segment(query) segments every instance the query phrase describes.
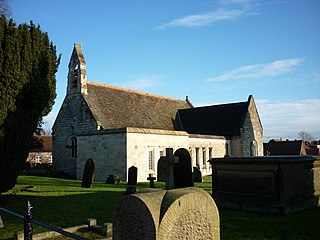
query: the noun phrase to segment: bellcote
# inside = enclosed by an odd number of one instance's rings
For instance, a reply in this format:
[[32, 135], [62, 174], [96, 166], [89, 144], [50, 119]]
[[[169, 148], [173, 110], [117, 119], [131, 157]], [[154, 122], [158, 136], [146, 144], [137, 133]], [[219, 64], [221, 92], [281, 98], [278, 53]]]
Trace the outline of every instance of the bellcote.
[[74, 44], [74, 48], [71, 56], [68, 68], [69, 68], [68, 79], [67, 94], [73, 94], [78, 93], [87, 94], [86, 73], [86, 64], [83, 53], [82, 52], [81, 46], [78, 44]]

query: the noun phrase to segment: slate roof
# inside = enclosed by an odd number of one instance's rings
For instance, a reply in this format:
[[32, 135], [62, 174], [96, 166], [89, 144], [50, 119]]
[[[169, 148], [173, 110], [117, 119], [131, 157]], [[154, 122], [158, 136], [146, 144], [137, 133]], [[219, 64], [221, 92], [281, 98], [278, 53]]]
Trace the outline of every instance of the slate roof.
[[208, 106], [204, 107], [200, 107], [189, 109], [179, 110], [177, 114], [177, 129], [186, 131], [190, 134], [204, 134], [208, 135], [229, 136], [238, 136], [240, 133], [240, 129], [243, 125], [244, 119], [248, 110], [248, 107], [249, 99], [248, 102], [242, 102], [226, 104]]
[[174, 120], [178, 109], [184, 109], [192, 107], [188, 100], [180, 100], [127, 89], [108, 85], [87, 82], [87, 94], [82, 94], [95, 119], [100, 126], [104, 129], [130, 127], [169, 130], [174, 130]]

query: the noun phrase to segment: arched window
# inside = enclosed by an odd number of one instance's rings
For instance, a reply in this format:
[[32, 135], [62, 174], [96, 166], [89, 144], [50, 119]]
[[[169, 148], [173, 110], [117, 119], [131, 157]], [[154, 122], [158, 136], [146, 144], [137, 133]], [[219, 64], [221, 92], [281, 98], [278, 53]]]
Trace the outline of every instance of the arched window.
[[258, 145], [256, 140], [252, 140], [251, 143], [251, 156], [258, 156]]
[[77, 141], [76, 137], [72, 137], [71, 140], [71, 148], [72, 152], [71, 153], [71, 157], [76, 158], [77, 156]]

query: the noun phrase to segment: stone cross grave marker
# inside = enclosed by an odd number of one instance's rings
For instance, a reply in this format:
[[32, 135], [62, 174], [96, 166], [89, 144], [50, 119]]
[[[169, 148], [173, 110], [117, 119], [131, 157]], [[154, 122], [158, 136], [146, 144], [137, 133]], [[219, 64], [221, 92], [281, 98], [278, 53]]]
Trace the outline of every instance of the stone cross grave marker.
[[167, 168], [167, 174], [166, 185], [166, 189], [174, 189], [174, 166], [179, 162], [179, 158], [175, 156], [173, 156], [173, 148], [166, 148], [166, 152]]
[[152, 174], [149, 174], [149, 177], [146, 179], [150, 181], [150, 188], [154, 188], [154, 182], [156, 179], [156, 177], [153, 177]]
[[94, 175], [95, 165], [95, 160], [91, 158], [89, 158], [86, 162], [83, 175], [82, 182], [81, 188], [82, 187], [87, 188], [91, 188]]
[[194, 187], [194, 182], [192, 170], [192, 162], [191, 157], [189, 151], [183, 148], [179, 148], [181, 149], [176, 150], [174, 154], [175, 157], [178, 157], [179, 161], [178, 163], [174, 165], [173, 174], [174, 172], [174, 188]]

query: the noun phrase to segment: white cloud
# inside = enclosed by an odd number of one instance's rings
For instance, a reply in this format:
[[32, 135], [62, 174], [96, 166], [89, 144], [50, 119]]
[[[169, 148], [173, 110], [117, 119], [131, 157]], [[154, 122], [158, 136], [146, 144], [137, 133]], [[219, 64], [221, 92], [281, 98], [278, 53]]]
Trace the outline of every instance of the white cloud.
[[297, 138], [297, 134], [301, 131], [305, 131], [313, 135], [316, 139], [320, 139], [320, 99], [307, 99], [309, 100], [293, 101], [279, 101], [257, 100], [256, 102], [262, 123], [263, 124], [265, 140], [268, 140], [272, 138], [286, 138], [293, 139]]
[[217, 9], [200, 14], [193, 14], [174, 19], [168, 22], [157, 27], [157, 29], [161, 29], [181, 27], [190, 27], [188, 28], [197, 27], [203, 27], [210, 26], [216, 23], [221, 21], [232, 20], [238, 19], [238, 18], [247, 16], [256, 15], [257, 13], [255, 9], [257, 5], [255, 0], [219, 0]]
[[301, 64], [303, 60], [300, 58], [291, 58], [287, 59], [277, 60], [270, 63], [261, 64], [247, 65], [239, 67], [235, 69], [229, 71], [223, 74], [207, 78], [206, 81], [212, 82], [215, 81], [223, 81], [243, 79], [253, 79], [265, 77], [273, 77], [292, 71]]
[[55, 120], [58, 114], [57, 112], [51, 111], [47, 116], [43, 117], [43, 123], [42, 127], [46, 133], [47, 134], [49, 134], [51, 131]]
[[120, 86], [127, 88], [139, 90], [149, 89], [150, 88], [160, 85], [160, 79], [162, 79], [162, 76], [157, 75], [153, 74], [155, 75], [145, 75], [137, 77], [134, 77], [134, 79], [130, 80], [120, 84]]
[[171, 27], [200, 27], [209, 26], [217, 22], [225, 20], [233, 20], [252, 13], [245, 11], [247, 10], [237, 9], [228, 9], [230, 10], [222, 9], [217, 9], [219, 10], [209, 12], [207, 13], [195, 15], [190, 15], [175, 19], [167, 23], [158, 26], [158, 29], [163, 29]]

